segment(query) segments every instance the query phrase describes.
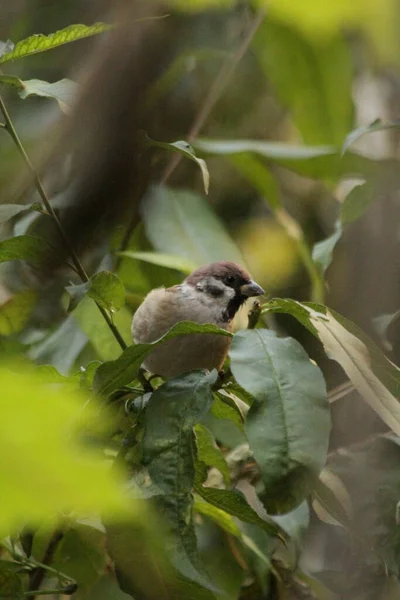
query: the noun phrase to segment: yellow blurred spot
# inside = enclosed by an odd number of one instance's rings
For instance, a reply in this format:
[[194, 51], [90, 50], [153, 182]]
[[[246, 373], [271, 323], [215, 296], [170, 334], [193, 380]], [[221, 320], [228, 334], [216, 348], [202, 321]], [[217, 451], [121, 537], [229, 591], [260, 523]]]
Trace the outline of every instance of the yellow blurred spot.
[[298, 258], [295, 245], [281, 226], [272, 219], [258, 219], [247, 223], [238, 233], [238, 243], [249, 266], [253, 277], [265, 290], [268, 295], [287, 284], [298, 268]]

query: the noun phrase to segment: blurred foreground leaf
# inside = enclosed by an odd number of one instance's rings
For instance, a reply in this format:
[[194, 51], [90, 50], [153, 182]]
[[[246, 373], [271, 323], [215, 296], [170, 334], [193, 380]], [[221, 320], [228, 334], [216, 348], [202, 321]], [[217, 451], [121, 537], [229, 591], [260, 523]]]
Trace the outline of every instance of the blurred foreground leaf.
[[245, 427], [250, 446], [261, 471], [266, 492], [263, 500], [269, 513], [285, 513], [299, 505], [310, 491], [326, 461], [330, 429], [330, 419], [325, 384], [320, 370], [312, 363], [303, 348], [295, 339], [279, 338], [271, 331], [260, 329], [239, 332], [234, 337], [230, 351], [231, 368], [237, 382], [255, 398], [246, 418]]
[[268, 312], [281, 312], [290, 314], [298, 320], [305, 326], [321, 341], [328, 357], [338, 362], [362, 397], [380, 417], [395, 433], [400, 434], [400, 369], [390, 361], [386, 357], [373, 341], [368, 338], [356, 325], [344, 317], [322, 305], [310, 303], [300, 303], [293, 300], [277, 299], [266, 304], [263, 310], [264, 314]]
[[33, 290], [26, 290], [15, 294], [10, 299], [0, 306], [0, 335], [8, 336], [19, 332], [27, 323], [35, 305], [37, 297], [37, 293]]
[[0, 529], [2, 537], [23, 523], [35, 524], [55, 513], [72, 510], [83, 513], [103, 511], [110, 516], [125, 510], [126, 506], [116, 480], [103, 460], [89, 451], [77, 437], [83, 425], [88, 425], [95, 420], [94, 411], [83, 407], [83, 398], [75, 393], [53, 386], [46, 386], [31, 373], [23, 373], [19, 365], [17, 373], [1, 367], [2, 392], [0, 398], [0, 452], [3, 457], [0, 468], [0, 478], [3, 484], [2, 509], [0, 516]]
[[26, 210], [31, 210], [33, 204], [2, 204], [0, 207], [0, 224], [7, 221], [18, 214]]

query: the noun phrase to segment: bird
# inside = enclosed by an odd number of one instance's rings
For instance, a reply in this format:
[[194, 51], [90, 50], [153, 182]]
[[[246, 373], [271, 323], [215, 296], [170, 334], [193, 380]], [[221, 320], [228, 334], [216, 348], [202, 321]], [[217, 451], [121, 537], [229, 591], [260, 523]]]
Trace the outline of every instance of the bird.
[[[134, 314], [132, 325], [133, 340], [137, 344], [154, 342], [163, 336], [171, 327], [182, 321], [190, 321], [200, 324], [212, 324], [231, 332], [233, 319], [239, 309], [249, 297], [255, 297], [264, 294], [262, 287], [253, 281], [246, 270], [234, 262], [221, 261], [204, 265], [194, 271], [179, 284], [169, 288], [161, 287], [150, 291]], [[191, 334], [172, 338], [155, 347], [143, 362], [142, 367], [153, 374], [169, 379], [195, 369], [221, 370], [229, 349], [231, 341], [231, 337], [209, 334]]]

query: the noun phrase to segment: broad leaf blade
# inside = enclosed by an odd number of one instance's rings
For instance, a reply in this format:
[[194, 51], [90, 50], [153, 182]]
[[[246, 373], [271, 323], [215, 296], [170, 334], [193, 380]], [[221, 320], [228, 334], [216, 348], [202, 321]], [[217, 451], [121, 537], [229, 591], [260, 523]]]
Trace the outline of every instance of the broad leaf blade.
[[302, 502], [311, 489], [325, 463], [330, 431], [330, 421], [325, 384], [320, 370], [310, 362], [308, 356], [298, 342], [289, 338], [277, 338], [273, 332], [263, 329], [242, 331], [234, 336], [230, 352], [232, 372], [239, 384], [252, 394], [255, 400], [248, 413], [245, 428], [255, 458], [261, 470], [265, 491], [264, 503], [270, 513], [288, 512]]
[[118, 252], [117, 254], [124, 257], [146, 262], [171, 269], [174, 269], [180, 271], [185, 274], [189, 274], [200, 265], [196, 263], [173, 255], [155, 252], [137, 252], [127, 250], [129, 251]]
[[195, 448], [193, 427], [203, 418], [211, 406], [213, 399], [211, 388], [216, 379], [216, 373], [210, 374], [204, 371], [193, 371], [165, 383], [152, 394], [147, 407], [145, 418], [145, 432], [143, 442], [143, 462], [147, 467], [152, 480], [165, 494], [159, 497], [159, 501], [175, 539], [170, 551], [175, 558], [174, 563], [183, 576], [208, 589], [215, 590], [203, 571], [198, 557], [196, 537], [192, 517], [192, 489], [195, 479]]
[[400, 369], [387, 359], [380, 349], [354, 324], [337, 313], [322, 305], [307, 303], [301, 303], [291, 300], [273, 300], [265, 307], [264, 312], [283, 312], [291, 314], [310, 330], [322, 343], [328, 356], [339, 363], [355, 387], [364, 399], [381, 418], [395, 433], [400, 434]]
[[231, 260], [240, 264], [244, 262], [240, 252], [204, 198], [190, 191], [173, 189], [159, 186], [153, 187], [144, 201], [142, 209], [146, 233], [156, 250], [173, 254], [198, 265], [221, 260]]
[[40, 238], [28, 235], [21, 235], [1, 241], [0, 244], [0, 262], [22, 259], [22, 260], [39, 261], [43, 259], [47, 247], [44, 241]]

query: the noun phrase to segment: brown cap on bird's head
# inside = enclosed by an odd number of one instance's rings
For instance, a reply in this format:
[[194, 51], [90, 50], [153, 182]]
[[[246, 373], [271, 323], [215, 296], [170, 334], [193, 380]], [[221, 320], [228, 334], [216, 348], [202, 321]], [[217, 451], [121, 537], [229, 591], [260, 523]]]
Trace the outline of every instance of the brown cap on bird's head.
[[199, 281], [207, 277], [212, 276], [223, 280], [234, 276], [235, 283], [242, 284], [249, 283], [251, 279], [250, 275], [239, 265], [233, 262], [227, 261], [222, 261], [204, 265], [192, 272], [185, 280], [192, 285], [194, 285]]

